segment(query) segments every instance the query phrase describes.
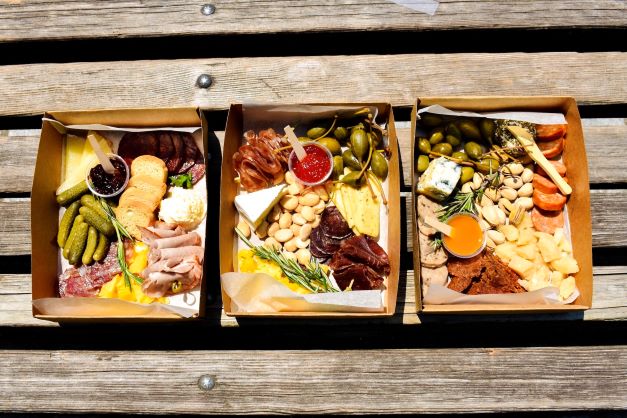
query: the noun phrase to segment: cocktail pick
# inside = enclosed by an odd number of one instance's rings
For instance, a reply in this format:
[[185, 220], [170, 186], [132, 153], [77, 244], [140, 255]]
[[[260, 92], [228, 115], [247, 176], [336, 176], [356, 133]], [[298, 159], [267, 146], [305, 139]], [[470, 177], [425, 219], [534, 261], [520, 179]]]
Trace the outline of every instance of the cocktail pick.
[[424, 222], [428, 225], [432, 227], [443, 234], [450, 237], [452, 233], [453, 229], [451, 226], [444, 223], [440, 221], [436, 218], [432, 216], [428, 216], [424, 218]]
[[292, 127], [287, 125], [284, 129], [288, 140], [292, 146], [294, 150], [299, 161], [303, 160], [307, 154], [304, 148], [296, 136]]
[[96, 137], [91, 133], [86, 136], [91, 145], [93, 149], [105, 172], [109, 174], [114, 174], [115, 170], [114, 166], [112, 164], [109, 159], [106, 155], [102, 150], [100, 146]]

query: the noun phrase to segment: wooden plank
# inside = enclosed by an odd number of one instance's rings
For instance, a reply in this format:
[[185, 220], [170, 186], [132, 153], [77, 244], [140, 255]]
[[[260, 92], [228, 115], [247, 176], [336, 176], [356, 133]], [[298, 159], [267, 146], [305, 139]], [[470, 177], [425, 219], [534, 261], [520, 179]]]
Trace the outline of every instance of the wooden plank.
[[624, 2], [616, 0], [590, 1], [564, 0], [557, 5], [549, 0], [532, 2], [521, 0], [504, 2], [492, 0], [442, 1], [434, 17], [388, 1], [374, 0], [349, 1], [283, 0], [269, 2], [260, 0], [215, 2], [215, 13], [207, 16], [201, 13], [201, 3], [189, 0], [172, 2], [148, 1], [115, 1], [105, 5], [96, 1], [59, 1], [38, 0], [29, 2], [7, 1], [0, 6], [0, 42], [34, 40], [138, 37], [277, 33], [295, 33], [341, 31], [418, 31], [422, 30], [540, 28], [603, 28], [622, 27], [627, 24]]
[[[306, 355], [297, 350], [263, 351], [216, 350], [184, 351], [58, 351], [0, 350], [4, 365], [0, 370], [0, 409], [15, 412], [58, 412], [85, 413], [90, 412], [160, 414], [309, 414], [438, 413], [460, 411], [477, 413], [483, 412], [621, 409], [627, 407], [627, 346], [560, 347], [339, 350], [309, 350]], [[199, 390], [198, 381], [203, 374], [211, 375], [216, 385], [209, 391]], [[70, 397], [82, 402], [67, 402]]]
[[[203, 107], [225, 109], [233, 102], [346, 102], [388, 101], [395, 105], [411, 105], [418, 96], [490, 95], [559, 95], [574, 96], [581, 104], [617, 104], [627, 102], [627, 52], [604, 52], [586, 53], [553, 53], [491, 53], [328, 56], [136, 61], [14, 65], [0, 67], [0, 115], [30, 115], [52, 110], [70, 110], [102, 108], [167, 107], [199, 105]], [[198, 75], [208, 73], [214, 79], [211, 88], [203, 89], [196, 86]], [[532, 62], [534, 71], [528, 71]]]
[[[627, 140], [627, 125], [624, 118], [614, 118], [610, 119], [583, 119], [587, 153], [590, 170], [589, 174], [591, 184], [606, 184], [627, 183], [627, 170], [623, 169], [620, 162], [627, 160], [627, 148], [624, 144]], [[32, 186], [32, 179], [40, 132], [37, 128], [28, 130], [12, 130], [0, 131], [0, 189], [0, 193], [25, 193], [30, 191]], [[409, 188], [411, 179], [409, 175], [410, 165], [410, 143], [409, 139], [410, 131], [408, 122], [397, 122], [397, 131], [405, 186]], [[224, 132], [215, 132], [221, 136]]]
[[[627, 266], [600, 266], [594, 268], [593, 308], [583, 313], [583, 319], [591, 321], [610, 320], [627, 320]], [[0, 307], [0, 326], [57, 326], [52, 322], [39, 320], [32, 318], [31, 309], [31, 274], [0, 275]], [[412, 269], [401, 273], [402, 278], [399, 290], [396, 313], [393, 318], [366, 320], [365, 323], [382, 324], [396, 324], [401, 323], [408, 325], [420, 323], [423, 316], [418, 317], [415, 312], [414, 274]], [[485, 321], [572, 320], [581, 320], [581, 314], [577, 313], [566, 314], [481, 316], [467, 317], [439, 316], [435, 321], [446, 322], [473, 321]], [[219, 307], [208, 310], [211, 317], [220, 316], [220, 324], [224, 327], [230, 327], [239, 326], [236, 318], [225, 316]], [[344, 325], [351, 322], [346, 320], [332, 321], [326, 320], [325, 325]], [[258, 325], [275, 325], [277, 321], [262, 321], [254, 322]], [[364, 320], [360, 320], [355, 322], [364, 324]], [[430, 322], [434, 321], [431, 315]], [[302, 319], [297, 322], [302, 323]]]

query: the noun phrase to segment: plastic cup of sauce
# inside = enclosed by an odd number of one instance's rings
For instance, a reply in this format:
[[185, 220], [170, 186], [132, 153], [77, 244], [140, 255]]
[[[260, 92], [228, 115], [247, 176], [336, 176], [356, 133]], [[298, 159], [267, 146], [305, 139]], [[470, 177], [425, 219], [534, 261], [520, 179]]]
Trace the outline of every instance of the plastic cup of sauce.
[[326, 147], [314, 142], [307, 142], [302, 144], [307, 154], [303, 160], [299, 160], [294, 150], [292, 151], [288, 160], [288, 166], [291, 173], [303, 184], [307, 186], [313, 186], [321, 184], [329, 178], [333, 170], [333, 157], [331, 153]]
[[443, 234], [443, 244], [446, 250], [453, 255], [460, 258], [470, 258], [475, 256], [481, 252], [486, 246], [486, 234], [481, 228], [478, 217], [476, 215], [468, 213], [461, 213], [451, 216], [445, 223], [452, 227], [452, 232], [450, 237]]
[[108, 174], [104, 169], [100, 163], [88, 169], [86, 175], [86, 180], [89, 190], [95, 195], [105, 198], [113, 197], [121, 193], [126, 187], [129, 181], [129, 168], [123, 158], [115, 154], [107, 154], [107, 156], [115, 168], [114, 174]]

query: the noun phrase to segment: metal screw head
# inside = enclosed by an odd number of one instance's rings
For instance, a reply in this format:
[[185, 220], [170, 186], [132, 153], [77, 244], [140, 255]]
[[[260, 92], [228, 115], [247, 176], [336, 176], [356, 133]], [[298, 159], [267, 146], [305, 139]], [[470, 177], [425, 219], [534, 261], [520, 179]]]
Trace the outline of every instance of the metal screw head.
[[215, 11], [215, 6], [211, 4], [204, 4], [201, 8], [201, 13], [204, 15], [212, 15]]
[[197, 79], [196, 83], [198, 87], [203, 88], [209, 88], [212, 84], [212, 79], [210, 75], [206, 74], [201, 74]]
[[216, 382], [214, 377], [209, 375], [203, 375], [199, 378], [198, 382], [198, 387], [202, 390], [208, 391], [214, 388]]

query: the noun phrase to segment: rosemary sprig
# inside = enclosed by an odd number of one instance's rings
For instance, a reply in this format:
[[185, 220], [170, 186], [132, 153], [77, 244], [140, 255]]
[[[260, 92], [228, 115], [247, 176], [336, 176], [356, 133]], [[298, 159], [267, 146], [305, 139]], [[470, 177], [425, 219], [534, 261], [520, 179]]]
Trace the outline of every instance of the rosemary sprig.
[[468, 213], [477, 214], [474, 202], [478, 193], [477, 191], [474, 191], [466, 193], [458, 192], [438, 213], [438, 218], [441, 222], [445, 222], [449, 218], [455, 214], [460, 213]]
[[436, 232], [432, 241], [431, 242], [433, 249], [437, 251], [439, 249], [443, 246], [443, 242], [442, 237], [440, 232]]
[[129, 270], [125, 255], [125, 250], [123, 240], [124, 237], [130, 240], [134, 243], [136, 241], [129, 233], [126, 229], [117, 219], [113, 210], [105, 199], [101, 198], [98, 199], [106, 214], [113, 225], [116, 232], [118, 242], [117, 247], [117, 257], [120, 268], [122, 271], [126, 286], [132, 290], [132, 288], [130, 280], [133, 279], [136, 283], [141, 284], [143, 280]]
[[254, 246], [243, 234], [237, 227], [235, 231], [245, 244], [252, 250], [254, 254], [263, 259], [275, 262], [290, 281], [297, 284], [313, 293], [332, 292], [340, 292], [333, 285], [317, 261], [312, 262], [305, 268], [301, 267], [295, 260], [288, 259], [275, 248], [268, 248], [261, 246]]

